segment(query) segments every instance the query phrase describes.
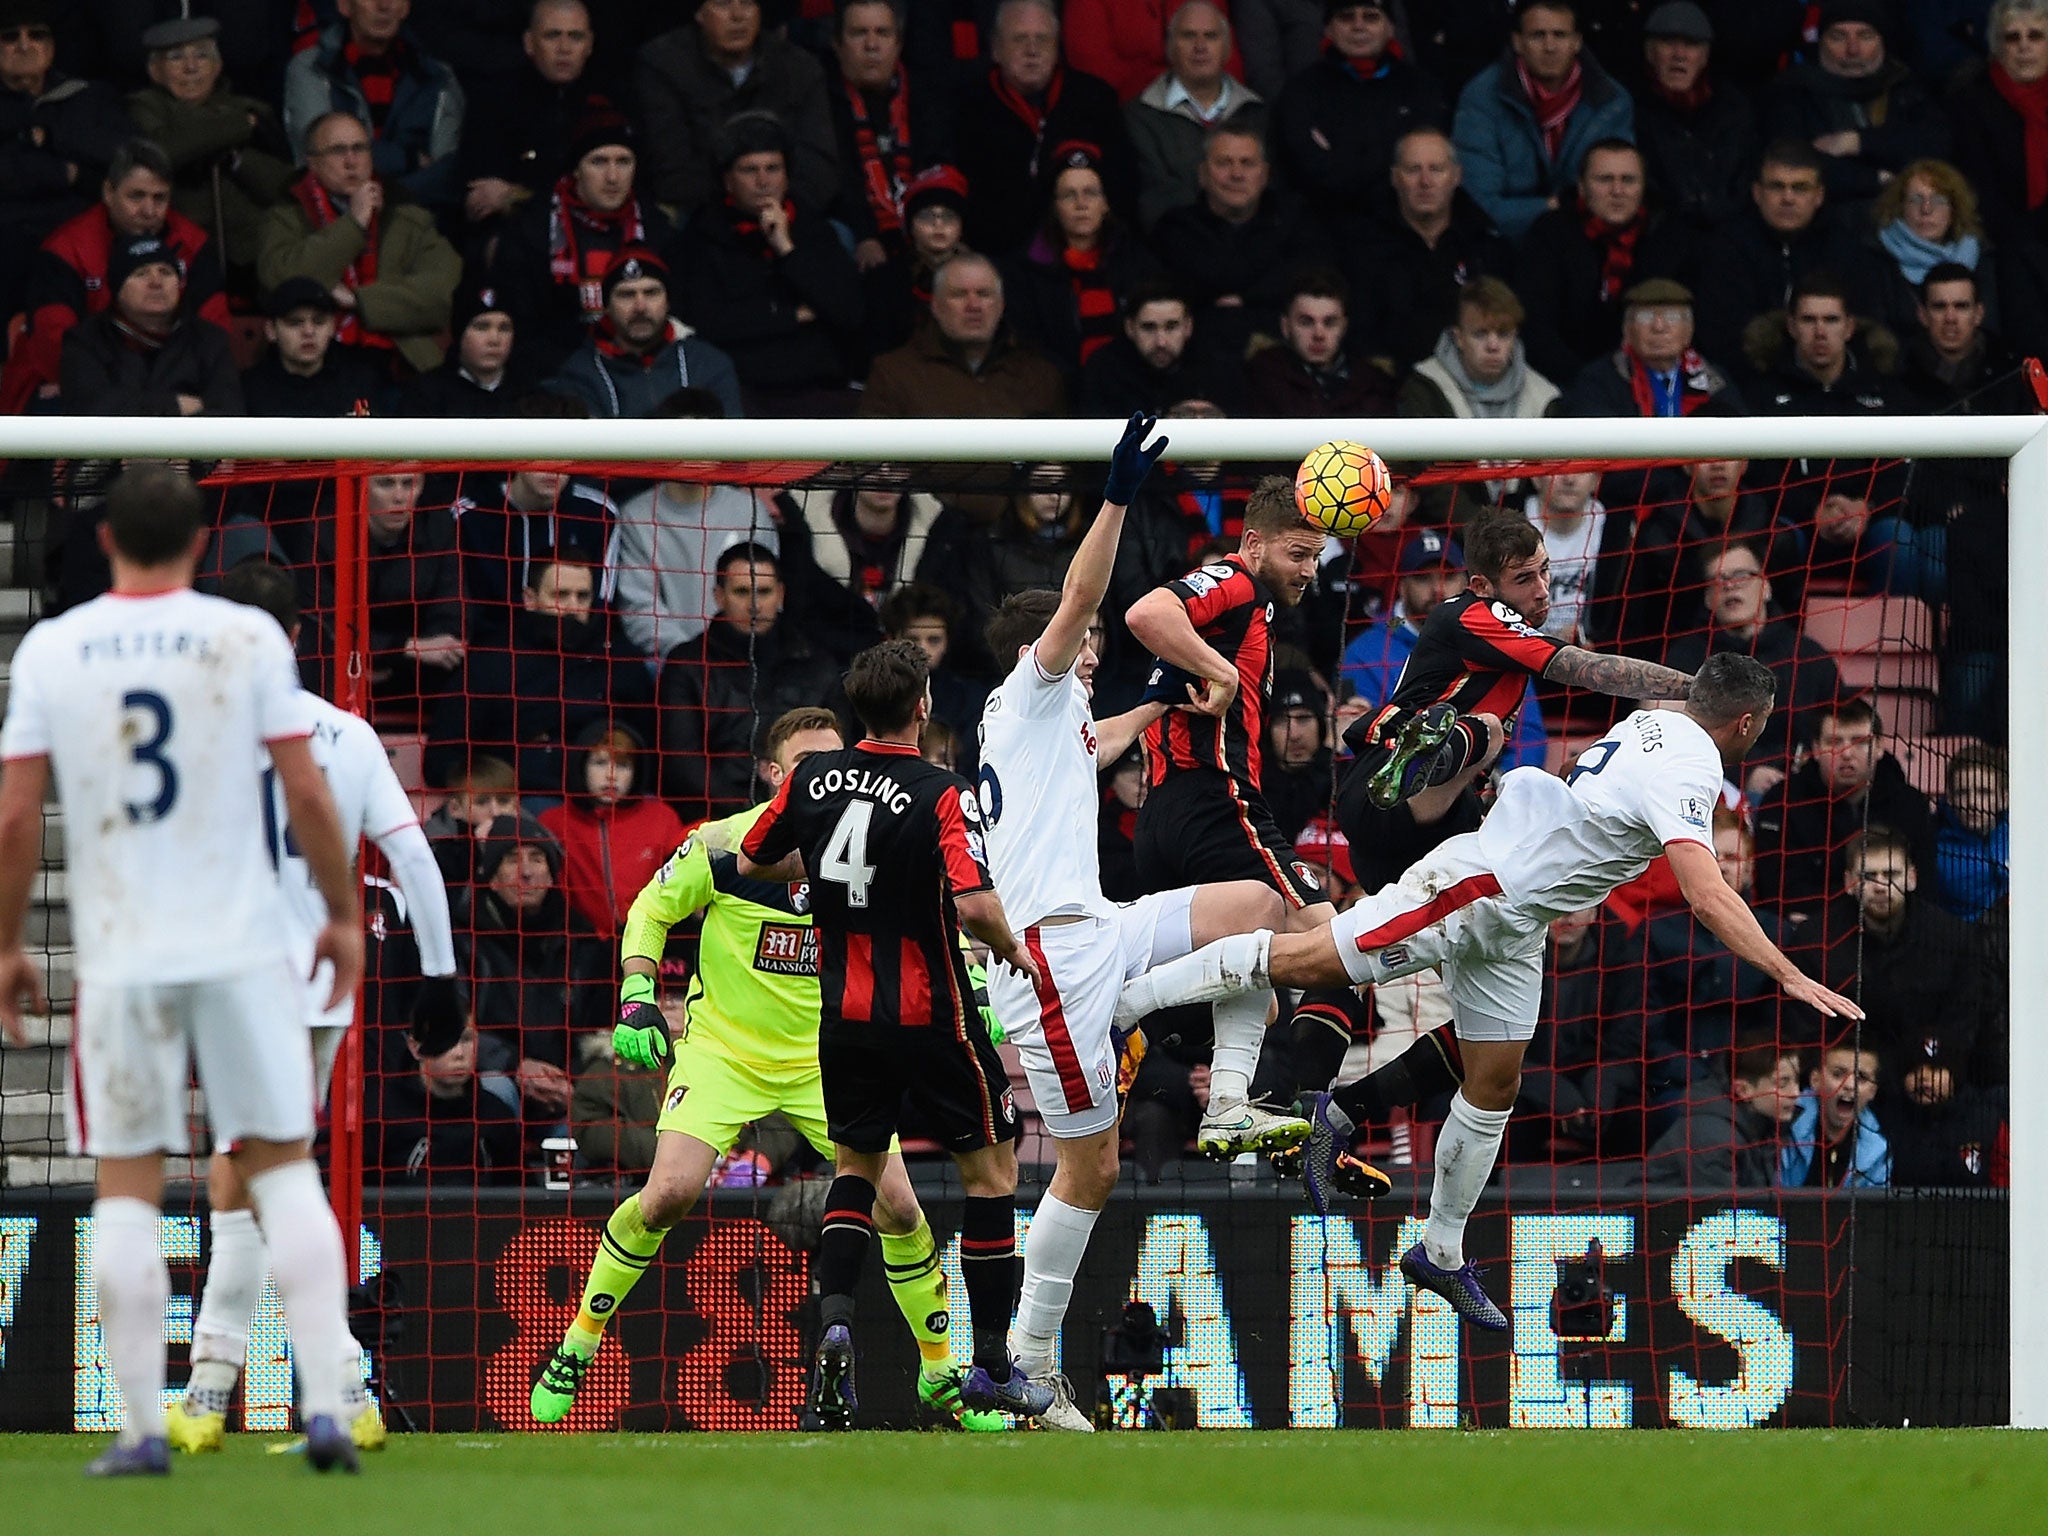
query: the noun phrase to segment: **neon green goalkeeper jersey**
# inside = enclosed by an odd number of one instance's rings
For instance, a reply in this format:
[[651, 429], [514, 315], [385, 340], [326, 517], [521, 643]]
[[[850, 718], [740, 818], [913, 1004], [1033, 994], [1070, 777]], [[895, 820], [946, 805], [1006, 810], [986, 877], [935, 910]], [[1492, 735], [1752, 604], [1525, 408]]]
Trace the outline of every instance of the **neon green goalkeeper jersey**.
[[708, 1050], [758, 1069], [817, 1071], [820, 994], [818, 942], [808, 909], [807, 885], [751, 880], [739, 875], [734, 850], [766, 808], [765, 804], [695, 828], [636, 897], [625, 922], [622, 956], [659, 962], [671, 928], [700, 910], [704, 911], [697, 967], [688, 984], [686, 1027], [675, 1043], [686, 1050]]

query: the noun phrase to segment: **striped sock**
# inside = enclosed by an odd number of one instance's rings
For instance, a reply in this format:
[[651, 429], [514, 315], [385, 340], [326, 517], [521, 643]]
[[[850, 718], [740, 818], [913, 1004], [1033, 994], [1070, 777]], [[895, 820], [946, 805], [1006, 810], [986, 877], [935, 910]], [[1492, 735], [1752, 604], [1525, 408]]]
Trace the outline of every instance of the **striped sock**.
[[966, 1197], [963, 1210], [961, 1258], [973, 1330], [975, 1363], [998, 1382], [1009, 1379], [1011, 1362], [1007, 1340], [1017, 1285], [1014, 1196]]
[[828, 1190], [815, 1274], [821, 1295], [821, 1318], [824, 1327], [853, 1322], [853, 1293], [873, 1235], [872, 1209], [877, 1195], [872, 1183], [861, 1176], [839, 1173]]
[[950, 1320], [946, 1281], [929, 1224], [921, 1214], [917, 1228], [908, 1234], [879, 1233], [885, 1271], [892, 1296], [916, 1340], [923, 1365], [928, 1373], [943, 1369], [951, 1359], [948, 1335]]
[[586, 1284], [578, 1314], [565, 1342], [579, 1353], [593, 1353], [609, 1320], [651, 1263], [666, 1235], [666, 1229], [654, 1230], [645, 1226], [637, 1194], [622, 1202], [607, 1221]]

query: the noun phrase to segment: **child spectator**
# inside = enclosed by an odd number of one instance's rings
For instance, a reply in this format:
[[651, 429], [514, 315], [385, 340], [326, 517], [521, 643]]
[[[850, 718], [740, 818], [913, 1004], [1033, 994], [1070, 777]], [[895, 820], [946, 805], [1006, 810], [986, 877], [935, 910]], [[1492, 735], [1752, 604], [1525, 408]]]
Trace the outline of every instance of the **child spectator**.
[[595, 722], [582, 732], [570, 757], [568, 794], [561, 803], [541, 812], [538, 821], [561, 844], [563, 859], [562, 887], [571, 907], [606, 940], [616, 936], [634, 899], [684, 837], [684, 825], [674, 811], [650, 792], [655, 776], [643, 739], [628, 726]]
[[2008, 899], [2010, 889], [2008, 816], [2010, 800], [2009, 766], [2005, 751], [1972, 742], [1958, 749], [1946, 767], [1944, 796], [1939, 805], [1936, 836], [1939, 865], [1939, 900], [1945, 911], [1972, 922]]
[[1811, 1071], [1807, 1090], [1800, 1095], [1780, 1149], [1777, 1184], [1786, 1188], [1881, 1188], [1890, 1183], [1891, 1155], [1886, 1138], [1869, 1106], [1877, 1091], [1880, 1066], [1877, 1052], [1845, 1042], [1829, 1047]]

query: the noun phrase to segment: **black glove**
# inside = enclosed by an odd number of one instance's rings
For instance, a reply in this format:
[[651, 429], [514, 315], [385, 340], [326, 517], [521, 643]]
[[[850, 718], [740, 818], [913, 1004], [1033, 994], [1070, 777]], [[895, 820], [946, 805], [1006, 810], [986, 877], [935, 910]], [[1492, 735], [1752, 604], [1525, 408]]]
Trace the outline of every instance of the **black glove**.
[[422, 977], [416, 986], [409, 1036], [420, 1056], [438, 1056], [453, 1048], [462, 1038], [467, 1023], [457, 978], [450, 976]]
[[1144, 441], [1157, 425], [1157, 418], [1141, 411], [1133, 413], [1113, 454], [1104, 496], [1105, 503], [1128, 507], [1151, 470], [1168, 445], [1168, 439], [1161, 437], [1148, 447]]

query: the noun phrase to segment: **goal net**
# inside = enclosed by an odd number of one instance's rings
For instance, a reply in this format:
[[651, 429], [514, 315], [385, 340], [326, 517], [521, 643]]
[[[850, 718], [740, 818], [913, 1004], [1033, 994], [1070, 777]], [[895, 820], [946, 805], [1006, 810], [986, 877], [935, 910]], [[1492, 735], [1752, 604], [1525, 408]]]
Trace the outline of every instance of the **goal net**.
[[[1723, 870], [1801, 966], [1864, 1003], [1864, 1025], [1830, 1028], [1731, 957], [1688, 911], [1661, 863], [1597, 909], [1552, 925], [1540, 1024], [1498, 1170], [1466, 1236], [1513, 1328], [1476, 1334], [1397, 1270], [1426, 1213], [1441, 1094], [1361, 1129], [1359, 1152], [1394, 1178], [1390, 1195], [1314, 1218], [1296, 1180], [1258, 1159], [1211, 1165], [1191, 1152], [1208, 1073], [1200, 1033], [1159, 1029], [1127, 1103], [1121, 1187], [1096, 1231], [1063, 1337], [1063, 1366], [1104, 1422], [1279, 1427], [1685, 1427], [2048, 1422], [2048, 1360], [2011, 1278], [2042, 1244], [2043, 1133], [2011, 1086], [2045, 1064], [2034, 1012], [2041, 919], [2039, 829], [2008, 765], [2040, 761], [2048, 722], [2027, 685], [2045, 621], [2007, 579], [2042, 553], [2043, 450], [2030, 418], [1840, 422], [1165, 422], [1174, 447], [1130, 514], [1103, 620], [1097, 714], [1135, 703], [1151, 665], [1121, 616], [1144, 592], [1234, 551], [1249, 488], [1331, 435], [1369, 441], [1396, 466], [1396, 510], [1369, 534], [1330, 543], [1304, 602], [1275, 616], [1274, 688], [1262, 721], [1262, 790], [1296, 855], [1344, 902], [1383, 860], [1349, 843], [1332, 808], [1350, 724], [1389, 698], [1423, 616], [1466, 584], [1460, 532], [1493, 500], [1537, 523], [1551, 564], [1547, 634], [1688, 670], [1723, 649], [1758, 655], [1780, 679], [1774, 723], [1707, 817]], [[336, 1205], [357, 1245], [357, 1321], [389, 1417], [423, 1429], [530, 1428], [528, 1388], [575, 1310], [606, 1216], [646, 1171], [669, 1084], [611, 1059], [621, 920], [691, 827], [766, 799], [770, 727], [797, 708], [851, 717], [839, 679], [852, 654], [888, 634], [920, 640], [936, 663], [926, 755], [975, 779], [980, 703], [999, 673], [981, 626], [1005, 592], [1057, 583], [1097, 502], [1116, 423], [506, 422], [4, 422], [29, 618], [103, 588], [94, 510], [123, 455], [192, 460], [217, 518], [204, 579], [258, 557], [296, 576], [306, 683], [374, 722], [427, 828], [449, 891], [474, 1039], [421, 1062], [405, 1039], [417, 962], [403, 896], [365, 847], [370, 975], [321, 1139]], [[808, 1268], [824, 1186], [818, 1154], [777, 1118], [748, 1126], [618, 1315], [566, 1429], [792, 1428], [814, 1325]], [[0, 1428], [109, 1428], [117, 1419], [88, 1282], [90, 1168], [61, 1145], [72, 955], [55, 807], [28, 937], [46, 956], [53, 1003], [30, 1051], [0, 1056], [0, 1375]], [[1569, 775], [1633, 702], [1535, 680], [1501, 760]], [[1440, 981], [1383, 986], [1354, 1015], [1344, 1077], [1381, 1066], [1450, 1018]], [[864, 1297], [863, 1401], [877, 1422], [913, 1422], [915, 1350], [875, 1274]], [[1092, 817], [1110, 896], [1142, 893], [1131, 844], [1146, 777], [1135, 758], [1106, 765]], [[175, 1186], [165, 1217], [173, 1341], [188, 1337], [208, 1244], [203, 1183]], [[235, 1421], [254, 1429], [287, 1423], [291, 1373], [275, 1292], [267, 1292]], [[912, 1115], [903, 1134], [958, 1299], [958, 1182]], [[661, 964], [658, 1000], [683, 1032], [697, 969], [695, 924], [682, 925]], [[1009, 1049], [1024, 1126], [1021, 1230], [1054, 1156]], [[1260, 1078], [1296, 1084], [1285, 1009]]]

